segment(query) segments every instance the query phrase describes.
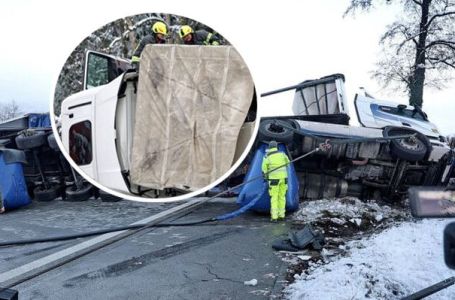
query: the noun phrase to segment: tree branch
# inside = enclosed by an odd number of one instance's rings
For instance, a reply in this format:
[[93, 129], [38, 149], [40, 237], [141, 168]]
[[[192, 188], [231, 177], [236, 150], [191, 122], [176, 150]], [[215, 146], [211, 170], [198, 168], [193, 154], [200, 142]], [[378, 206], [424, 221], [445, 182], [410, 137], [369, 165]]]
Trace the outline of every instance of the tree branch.
[[451, 61], [450, 60], [449, 62], [447, 57], [442, 59], [441, 58], [429, 57], [428, 56], [428, 60], [434, 65], [440, 63], [445, 64], [447, 66], [451, 67], [455, 69], [455, 63]]
[[440, 45], [445, 46], [451, 49], [451, 50], [455, 50], [455, 41], [437, 40], [432, 42], [430, 42], [426, 47], [425, 45], [425, 49], [429, 49], [433, 47], [433, 46]]
[[455, 11], [449, 11], [451, 12], [447, 12], [433, 15], [429, 20], [426, 25], [427, 29], [435, 19], [440, 17], [444, 17], [450, 15], [455, 15]]

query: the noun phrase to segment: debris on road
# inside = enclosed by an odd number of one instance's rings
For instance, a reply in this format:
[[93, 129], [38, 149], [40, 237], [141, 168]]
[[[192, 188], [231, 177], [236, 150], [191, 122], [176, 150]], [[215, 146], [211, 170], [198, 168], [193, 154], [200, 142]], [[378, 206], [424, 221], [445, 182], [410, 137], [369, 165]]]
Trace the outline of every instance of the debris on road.
[[258, 282], [257, 279], [253, 279], [249, 281], [244, 281], [244, 285], [251, 286], [256, 286]]
[[273, 249], [278, 251], [283, 250], [292, 252], [296, 252], [310, 247], [315, 250], [321, 250], [325, 242], [325, 239], [322, 233], [314, 230], [311, 225], [306, 225], [302, 230], [290, 232], [287, 239], [281, 240], [283, 239], [277, 240], [272, 244]]
[[305, 255], [298, 255], [300, 256], [296, 256], [300, 259], [306, 261], [310, 260], [312, 257], [313, 256]]
[[[286, 253], [280, 252], [282, 260], [289, 264], [288, 273], [286, 277], [289, 283], [293, 283], [297, 277], [304, 273], [308, 273], [318, 268], [329, 261], [332, 257], [336, 257], [348, 253], [352, 247], [362, 247], [358, 240], [364, 239], [375, 233], [381, 232], [385, 229], [395, 225], [404, 220], [408, 220], [410, 216], [406, 209], [386, 203], [379, 203], [373, 200], [369, 201], [362, 201], [353, 197], [347, 197], [343, 198], [327, 199], [310, 201], [306, 201], [301, 204], [300, 210], [294, 213], [292, 220], [292, 227], [295, 229], [301, 229], [310, 224], [316, 230], [321, 232], [325, 238], [325, 245], [318, 251], [310, 251], [293, 253], [290, 251]], [[292, 246], [289, 239], [290, 246]]]

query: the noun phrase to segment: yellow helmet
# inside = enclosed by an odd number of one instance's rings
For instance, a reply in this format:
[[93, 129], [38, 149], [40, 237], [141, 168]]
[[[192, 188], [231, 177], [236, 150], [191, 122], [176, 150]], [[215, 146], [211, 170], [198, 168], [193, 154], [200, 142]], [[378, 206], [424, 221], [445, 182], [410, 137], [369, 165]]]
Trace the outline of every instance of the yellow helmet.
[[156, 34], [160, 34], [167, 35], [167, 26], [164, 22], [158, 21], [152, 25], [152, 31]]
[[179, 32], [180, 38], [183, 38], [189, 34], [194, 32], [192, 28], [188, 25], [183, 25], [182, 27], [181, 25]]

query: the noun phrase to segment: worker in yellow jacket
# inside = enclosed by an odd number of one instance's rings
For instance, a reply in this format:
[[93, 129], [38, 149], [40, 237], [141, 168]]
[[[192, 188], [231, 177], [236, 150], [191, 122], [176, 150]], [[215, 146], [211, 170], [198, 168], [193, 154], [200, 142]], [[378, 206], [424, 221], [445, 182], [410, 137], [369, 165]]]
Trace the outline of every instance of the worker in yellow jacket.
[[284, 219], [285, 215], [287, 184], [287, 165], [291, 162], [285, 153], [278, 151], [277, 145], [277, 141], [271, 141], [262, 162], [262, 172], [268, 182], [270, 198], [271, 200], [271, 221], [276, 221], [279, 219]]

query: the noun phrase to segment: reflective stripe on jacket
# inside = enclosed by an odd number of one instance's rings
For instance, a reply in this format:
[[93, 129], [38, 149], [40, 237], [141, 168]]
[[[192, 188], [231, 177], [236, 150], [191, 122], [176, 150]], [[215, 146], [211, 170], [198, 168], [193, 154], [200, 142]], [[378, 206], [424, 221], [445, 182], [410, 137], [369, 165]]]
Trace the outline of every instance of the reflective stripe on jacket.
[[265, 173], [272, 171], [265, 176], [269, 179], [282, 179], [287, 178], [287, 165], [290, 161], [286, 154], [282, 152], [279, 152], [277, 148], [270, 148], [267, 152], [263, 159], [262, 166], [262, 172]]

